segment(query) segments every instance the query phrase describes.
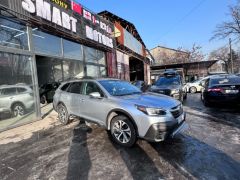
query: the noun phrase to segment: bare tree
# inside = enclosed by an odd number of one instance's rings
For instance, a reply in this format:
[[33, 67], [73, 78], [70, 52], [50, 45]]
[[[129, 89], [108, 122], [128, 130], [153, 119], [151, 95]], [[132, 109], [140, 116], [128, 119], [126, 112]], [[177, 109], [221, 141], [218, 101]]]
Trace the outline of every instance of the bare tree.
[[[229, 48], [225, 47], [221, 47], [221, 48], [215, 50], [211, 52], [208, 58], [210, 60], [220, 60], [224, 61], [227, 73], [228, 72], [230, 72], [231, 63], [230, 56]], [[233, 50], [232, 49], [233, 65], [234, 69], [233, 67], [235, 73], [239, 72], [240, 68], [240, 63], [239, 54]]]
[[226, 62], [228, 61], [229, 55], [229, 48], [225, 47], [221, 47], [221, 48], [214, 50], [209, 54], [208, 60], [222, 60]]
[[188, 51], [190, 55], [189, 60], [191, 61], [189, 62], [194, 62], [203, 61], [205, 59], [206, 55], [202, 53], [204, 52], [201, 51], [202, 47], [201, 46], [196, 44], [197, 43], [194, 43], [191, 50], [188, 50]]
[[217, 25], [216, 29], [212, 38], [211, 39], [211, 40], [216, 39], [223, 39], [230, 36], [240, 37], [240, 0], [238, 0], [236, 5], [230, 6], [229, 9], [229, 15], [231, 16], [231, 20], [220, 23], [222, 24]]

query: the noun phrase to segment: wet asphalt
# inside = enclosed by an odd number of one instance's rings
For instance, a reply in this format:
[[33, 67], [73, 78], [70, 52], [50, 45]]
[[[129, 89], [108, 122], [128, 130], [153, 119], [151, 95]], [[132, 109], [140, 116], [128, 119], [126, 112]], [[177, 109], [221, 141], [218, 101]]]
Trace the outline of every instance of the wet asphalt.
[[68, 126], [64, 126], [60, 125], [53, 128], [35, 133], [31, 138], [17, 143], [11, 143], [4, 145], [0, 145], [0, 179], [4, 180], [39, 179], [61, 180], [62, 179], [76, 180], [95, 179], [102, 179], [106, 180], [111, 179], [130, 179], [139, 180], [144, 179], [148, 180], [155, 179], [209, 179], [213, 180], [218, 179], [230, 179], [228, 180], [240, 179], [240, 111], [239, 107], [228, 107], [220, 106], [212, 108], [205, 108], [201, 103], [199, 94], [189, 94], [187, 100], [184, 104], [184, 108], [187, 113], [187, 121], [190, 127], [188, 131], [178, 136], [174, 139], [159, 143], [149, 143], [143, 140], [139, 140], [133, 148], [123, 148], [111, 142], [108, 137], [106, 131], [95, 125], [91, 125], [88, 129], [77, 121]]

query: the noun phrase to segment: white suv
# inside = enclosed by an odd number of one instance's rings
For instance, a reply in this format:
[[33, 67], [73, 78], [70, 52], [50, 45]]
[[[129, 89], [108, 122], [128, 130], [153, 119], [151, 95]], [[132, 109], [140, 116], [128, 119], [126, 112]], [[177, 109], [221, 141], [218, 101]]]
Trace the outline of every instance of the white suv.
[[11, 113], [13, 117], [25, 115], [27, 111], [34, 107], [34, 101], [33, 92], [31, 88], [29, 86], [25, 85], [3, 85], [1, 86], [0, 87], [0, 113]]

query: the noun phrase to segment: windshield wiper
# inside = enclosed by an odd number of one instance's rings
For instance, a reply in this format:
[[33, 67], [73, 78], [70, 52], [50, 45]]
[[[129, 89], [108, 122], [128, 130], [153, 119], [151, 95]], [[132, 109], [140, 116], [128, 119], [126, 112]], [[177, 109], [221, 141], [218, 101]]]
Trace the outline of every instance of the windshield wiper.
[[117, 96], [124, 96], [138, 94], [142, 94], [142, 92], [131, 92], [133, 93], [122, 94], [114, 95]]

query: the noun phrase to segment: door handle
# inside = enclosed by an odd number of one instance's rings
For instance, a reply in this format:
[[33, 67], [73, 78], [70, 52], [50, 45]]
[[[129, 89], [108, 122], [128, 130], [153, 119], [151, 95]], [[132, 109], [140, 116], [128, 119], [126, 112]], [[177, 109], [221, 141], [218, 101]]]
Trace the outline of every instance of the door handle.
[[86, 100], [82, 99], [79, 101], [83, 102]]

